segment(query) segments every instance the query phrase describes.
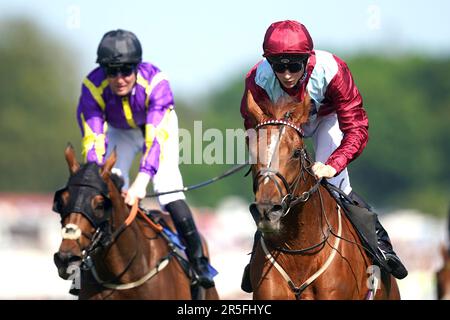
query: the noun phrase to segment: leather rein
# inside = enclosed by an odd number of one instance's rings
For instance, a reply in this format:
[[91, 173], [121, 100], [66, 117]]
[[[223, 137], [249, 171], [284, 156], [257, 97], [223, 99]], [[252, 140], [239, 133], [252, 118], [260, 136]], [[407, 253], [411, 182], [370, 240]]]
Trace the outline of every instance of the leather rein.
[[[81, 263], [80, 269], [84, 271], [91, 271], [94, 278], [99, 284], [106, 288], [116, 290], [124, 290], [134, 288], [143, 284], [167, 266], [173, 253], [170, 253], [162, 258], [158, 262], [155, 267], [139, 279], [130, 283], [117, 283], [112, 280], [103, 280], [99, 276], [92, 258], [92, 256], [98, 249], [102, 248], [106, 250], [112, 246], [117, 240], [125, 229], [129, 227], [139, 214], [158, 235], [162, 233], [163, 229], [161, 225], [156, 223], [146, 215], [144, 211], [138, 207], [137, 201], [131, 208], [130, 212], [126, 220], [111, 234], [108, 230], [104, 230], [104, 225], [97, 227], [93, 235], [90, 235], [83, 232], [78, 233], [78, 237], [83, 236], [91, 241], [88, 247], [82, 250]], [[69, 239], [73, 238], [72, 234], [80, 230], [78, 226], [74, 225], [63, 227], [63, 239]], [[137, 256], [137, 247], [132, 258], [125, 268], [123, 273], [115, 277], [116, 280], [121, 278], [130, 267]], [[72, 239], [77, 241], [78, 245], [80, 246], [78, 239]], [[134, 233], [136, 239], [136, 234]]]
[[[306, 181], [305, 172], [311, 176], [314, 176], [310, 169], [312, 165], [312, 161], [304, 147], [299, 150], [299, 159], [301, 166], [300, 173], [290, 185], [284, 176], [277, 170], [271, 167], [260, 169], [256, 174], [253, 181], [253, 188], [255, 193], [258, 188], [259, 184], [268, 177], [274, 183], [281, 197], [281, 203], [282, 217], [286, 216], [292, 209], [299, 204], [307, 202], [313, 193], [318, 192], [321, 205], [321, 212], [324, 217], [327, 224], [327, 230], [322, 240], [318, 243], [312, 246], [300, 249], [289, 249], [278, 247], [274, 248], [275, 250], [290, 254], [301, 254], [324, 245], [330, 236], [332, 228], [324, 211], [324, 207], [322, 195], [319, 187], [321, 183], [322, 179], [318, 179], [308, 190], [301, 193], [300, 195], [296, 194], [301, 180]], [[283, 126], [281, 127], [276, 147], [280, 142], [286, 126], [293, 128], [303, 140], [304, 132], [300, 127], [288, 121], [290, 114], [288, 111], [284, 116], [284, 119], [276, 120], [267, 120], [255, 126], [255, 131], [267, 125]], [[288, 192], [284, 193], [282, 188], [276, 177], [281, 181], [284, 189]], [[270, 162], [272, 164], [274, 153]]]
[[[327, 226], [327, 230], [322, 240], [318, 243], [309, 247], [295, 250], [278, 247], [273, 247], [274, 250], [289, 254], [302, 254], [311, 250], [324, 246], [332, 233], [332, 228], [324, 209], [323, 198], [319, 187], [321, 183], [322, 179], [317, 180], [308, 190], [296, 196], [296, 194], [300, 179], [306, 182], [305, 172], [314, 177], [314, 175], [311, 171], [312, 161], [308, 155], [306, 149], [302, 147], [299, 151], [300, 152], [299, 159], [301, 166], [300, 173], [291, 185], [289, 184], [282, 174], [277, 170], [271, 168], [272, 158], [268, 167], [258, 171], [255, 176], [253, 188], [255, 193], [260, 183], [261, 179], [265, 180], [267, 178], [273, 181], [279, 192], [282, 200], [281, 206], [283, 211], [282, 217], [286, 216], [292, 208], [301, 203], [305, 203], [317, 190], [321, 205], [321, 214], [325, 219]], [[338, 230], [332, 252], [323, 265], [312, 275], [300, 285], [296, 287], [295, 283], [283, 268], [276, 260], [267, 248], [263, 236], [261, 236], [260, 241], [261, 246], [266, 257], [275, 267], [288, 284], [297, 299], [299, 299], [304, 290], [316, 280], [321, 275], [322, 275], [332, 262], [334, 258], [341, 239], [341, 234], [342, 228], [340, 206], [337, 207], [338, 219]], [[276, 146], [278, 146], [286, 125], [296, 130], [300, 137], [304, 137], [303, 130], [299, 127], [293, 124], [288, 121], [289, 113], [286, 113], [283, 120], [271, 120], [258, 124], [255, 128], [255, 130], [267, 125], [277, 125], [284, 126], [280, 132]], [[280, 185], [275, 177], [280, 179], [287, 193], [285, 195]]]

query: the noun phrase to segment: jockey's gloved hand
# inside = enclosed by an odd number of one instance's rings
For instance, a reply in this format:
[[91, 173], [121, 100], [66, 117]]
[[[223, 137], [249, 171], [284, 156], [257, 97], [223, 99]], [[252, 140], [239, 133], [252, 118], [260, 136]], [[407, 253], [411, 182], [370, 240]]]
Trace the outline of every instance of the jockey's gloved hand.
[[336, 169], [329, 165], [327, 165], [321, 162], [315, 162], [311, 168], [317, 179], [326, 178], [330, 178], [334, 177], [337, 172]]
[[144, 198], [146, 196], [146, 192], [147, 186], [150, 180], [150, 175], [147, 175], [149, 174], [143, 172], [139, 172], [135, 180], [131, 186], [128, 190], [125, 199], [125, 203], [131, 206], [137, 201]]

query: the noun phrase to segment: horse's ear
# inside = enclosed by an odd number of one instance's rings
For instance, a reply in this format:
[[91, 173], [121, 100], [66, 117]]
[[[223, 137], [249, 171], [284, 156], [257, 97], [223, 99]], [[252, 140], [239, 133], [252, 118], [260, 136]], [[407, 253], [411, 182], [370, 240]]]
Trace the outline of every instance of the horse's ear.
[[246, 94], [247, 106], [249, 113], [254, 119], [256, 124], [263, 122], [265, 117], [266, 117], [264, 113], [258, 104], [256, 103], [250, 90], [248, 90]]
[[304, 98], [295, 109], [294, 115], [293, 118], [293, 122], [297, 124], [298, 125], [300, 125], [307, 122], [308, 119], [311, 106], [311, 99], [309, 95], [310, 94], [306, 94]]
[[106, 179], [110, 176], [111, 172], [111, 170], [113, 167], [117, 159], [117, 155], [115, 147], [113, 151], [110, 155], [106, 160], [103, 166], [101, 174], [102, 178]]
[[65, 158], [69, 167], [69, 170], [71, 174], [74, 174], [80, 167], [80, 166], [76, 158], [75, 152], [73, 146], [69, 142], [65, 150]]

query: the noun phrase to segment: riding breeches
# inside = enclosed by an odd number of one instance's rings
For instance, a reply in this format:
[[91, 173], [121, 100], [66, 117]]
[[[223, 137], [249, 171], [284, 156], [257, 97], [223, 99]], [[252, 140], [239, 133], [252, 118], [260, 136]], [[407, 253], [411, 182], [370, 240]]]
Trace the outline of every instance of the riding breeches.
[[[183, 188], [183, 183], [181, 174], [178, 166], [179, 160], [179, 149], [178, 120], [174, 109], [170, 112], [166, 130], [169, 134], [168, 138], [161, 147], [161, 151], [158, 171], [152, 179], [153, 187], [154, 192], [164, 192]], [[130, 184], [129, 171], [136, 155], [142, 151], [145, 141], [141, 129], [118, 129], [108, 125], [107, 134], [108, 143], [106, 156], [107, 158], [116, 147], [117, 159], [113, 170], [120, 173], [124, 179], [124, 185], [123, 190], [127, 190]], [[164, 209], [165, 204], [178, 200], [184, 200], [185, 196], [183, 192], [171, 193], [173, 194], [162, 195], [158, 197], [159, 204]]]
[[[329, 114], [329, 115], [313, 118], [301, 127], [304, 131], [305, 137], [312, 137], [315, 154], [315, 161], [319, 161], [325, 163], [331, 154], [335, 151], [342, 141], [343, 134], [339, 127], [339, 125], [336, 113]], [[340, 174], [327, 180], [332, 184], [344, 191], [348, 195], [352, 190], [347, 169], [346, 167]]]

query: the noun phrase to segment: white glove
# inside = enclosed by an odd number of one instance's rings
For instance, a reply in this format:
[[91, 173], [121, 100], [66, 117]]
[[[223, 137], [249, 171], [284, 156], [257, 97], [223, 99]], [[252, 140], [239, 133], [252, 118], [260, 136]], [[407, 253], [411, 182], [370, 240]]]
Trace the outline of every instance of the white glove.
[[135, 180], [132, 185], [128, 190], [125, 199], [125, 203], [131, 206], [137, 201], [140, 199], [142, 199], [146, 196], [146, 192], [147, 186], [150, 180], [150, 175], [147, 175], [149, 174], [143, 172], [139, 172]]
[[323, 177], [326, 178], [330, 178], [334, 177], [337, 171], [336, 170], [336, 169], [329, 165], [324, 164], [321, 162], [315, 162], [313, 166], [312, 165], [312, 170], [316, 177], [317, 178], [319, 179]]
[[111, 169], [111, 173], [114, 174], [118, 175], [119, 177], [123, 177], [121, 169], [117, 168], [116, 169], [115, 167]]

